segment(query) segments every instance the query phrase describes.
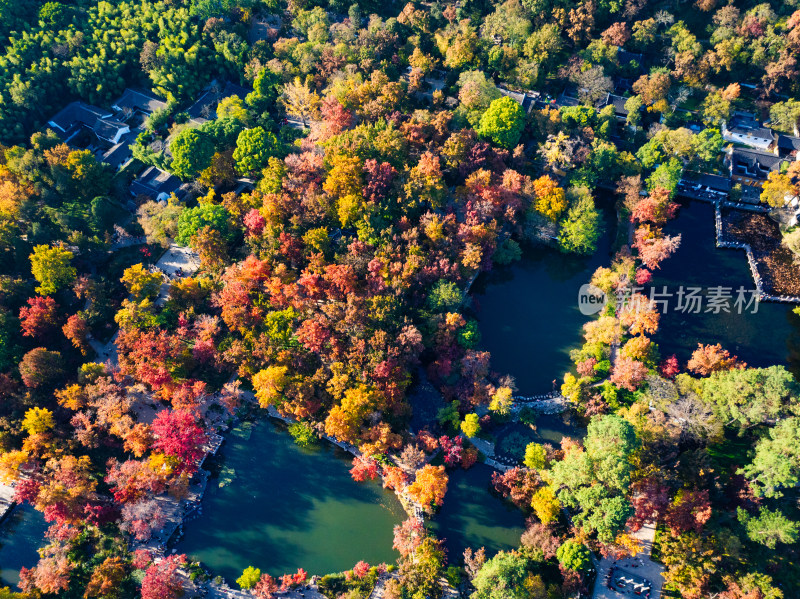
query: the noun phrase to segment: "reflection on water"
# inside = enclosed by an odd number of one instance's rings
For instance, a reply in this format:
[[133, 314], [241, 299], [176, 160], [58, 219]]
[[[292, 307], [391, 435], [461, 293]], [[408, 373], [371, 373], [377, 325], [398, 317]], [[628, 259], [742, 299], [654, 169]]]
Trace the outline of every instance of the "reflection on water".
[[525, 516], [520, 510], [491, 493], [489, 489], [492, 468], [480, 463], [467, 470], [457, 469], [449, 473], [450, 478], [444, 504], [433, 520], [432, 526], [438, 538], [444, 539], [448, 554], [448, 558], [451, 563], [461, 563], [464, 549], [468, 547], [475, 549], [485, 547], [488, 557], [499, 551], [515, 549], [519, 546], [520, 537], [524, 529]]
[[[704, 312], [699, 314], [683, 314], [672, 309], [675, 304], [674, 299], [661, 319], [660, 330], [655, 338], [664, 356], [675, 353], [683, 365], [688, 359], [698, 343], [711, 344], [719, 343], [750, 365], [759, 367], [787, 363], [789, 352], [787, 345], [793, 328], [790, 322], [791, 308], [787, 305], [768, 302], [760, 303], [754, 315], [749, 310], [739, 315], [732, 304], [730, 313], [721, 312], [717, 314]], [[666, 285], [668, 293], [677, 292], [679, 285], [705, 288], [721, 286], [731, 288], [733, 293], [743, 285], [747, 290], [755, 288], [743, 250], [716, 249], [714, 233], [714, 208], [709, 204], [699, 202], [683, 203], [678, 217], [665, 228], [668, 234], [682, 233], [681, 245], [675, 254], [662, 263], [661, 270], [656, 270], [653, 284], [659, 292]]]
[[0, 587], [5, 586], [16, 587], [19, 582], [19, 573], [22, 567], [31, 568], [37, 564], [39, 557], [37, 550], [44, 545], [44, 534], [48, 526], [41, 513], [26, 504], [22, 504], [15, 507], [9, 515], [0, 524]]
[[[609, 238], [607, 234], [600, 242], [600, 252], [589, 258], [566, 256], [546, 248], [527, 249], [521, 262], [510, 267], [498, 268], [478, 279], [474, 288], [483, 348], [491, 352], [493, 370], [515, 376], [521, 396], [551, 391], [553, 378], [560, 384], [564, 373], [570, 369], [569, 351], [582, 343], [581, 328], [588, 319], [579, 312], [577, 305], [578, 287], [589, 280], [596, 267], [610, 265]], [[677, 300], [673, 295], [655, 338], [663, 357], [675, 353], [684, 366], [698, 342], [722, 345], [753, 367], [789, 363], [800, 370], [800, 320], [787, 305], [765, 302], [759, 305], [757, 313], [737, 314], [731, 303], [731, 312], [686, 314], [674, 311]], [[655, 273], [652, 285], [660, 292], [665, 285], [668, 293], [677, 293], [679, 287], [729, 287], [735, 292], [741, 285], [752, 290], [753, 284], [743, 250], [716, 249], [714, 233], [714, 208], [709, 204], [693, 202], [683, 204], [677, 218], [665, 227], [668, 234], [682, 234], [682, 245]]]
[[[550, 248], [540, 247], [525, 249], [522, 260], [508, 267], [495, 267], [491, 272], [481, 276], [473, 287], [473, 293], [482, 341], [481, 348], [491, 352], [493, 369], [503, 374], [510, 374], [515, 378], [520, 395], [533, 395], [552, 391], [554, 378], [560, 382], [570, 365], [569, 352], [582, 344], [582, 326], [590, 319], [580, 313], [577, 300], [579, 288], [590, 280], [592, 274], [598, 267], [610, 264], [611, 235], [607, 231], [598, 244], [598, 252], [589, 257], [566, 255]], [[611, 221], [610, 215], [605, 213], [606, 223]]]
[[373, 564], [382, 562], [393, 563], [399, 555], [392, 550], [393, 526], [405, 519], [405, 514], [393, 493], [383, 489], [378, 482], [354, 483], [349, 474], [350, 460], [345, 452], [328, 443], [309, 449], [300, 449], [278, 423], [264, 422], [255, 427], [249, 440], [230, 435], [220, 454], [225, 472], [235, 474], [228, 484], [220, 488], [217, 478], [212, 478], [203, 504], [203, 515], [186, 526], [186, 535], [176, 545], [177, 550], [203, 562], [214, 573], [233, 583], [246, 566], [252, 565], [273, 575], [292, 572], [301, 566], [312, 575], [347, 570], [361, 559]]

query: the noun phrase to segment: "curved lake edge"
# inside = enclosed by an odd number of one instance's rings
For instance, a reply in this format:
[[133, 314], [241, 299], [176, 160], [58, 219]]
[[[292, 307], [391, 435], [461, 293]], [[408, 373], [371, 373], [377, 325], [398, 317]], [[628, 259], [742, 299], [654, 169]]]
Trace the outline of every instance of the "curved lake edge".
[[[299, 447], [284, 429], [288, 419], [265, 417], [251, 421], [252, 439], [237, 439], [230, 430], [226, 435], [226, 446], [217, 458], [224, 468], [233, 467], [233, 482], [226, 488], [238, 490], [235, 502], [225, 498], [231, 491], [209, 485], [202, 504], [203, 509], [171, 544], [172, 549], [200, 562], [206, 569], [228, 581], [235, 580], [244, 568], [251, 565], [276, 576], [303, 567], [311, 574], [322, 575], [350, 570], [358, 561], [394, 563], [398, 555], [392, 548], [393, 527], [409, 516], [394, 492], [383, 489], [380, 481], [356, 482], [349, 477], [347, 460], [352, 457], [347, 448], [328, 439], [320, 439], [314, 448], [306, 449]], [[363, 535], [353, 541], [323, 549], [333, 539], [345, 538], [347, 534]], [[255, 475], [254, 469], [265, 464], [274, 471], [283, 470], [276, 477], [266, 473]], [[221, 526], [225, 510], [235, 511], [238, 518]], [[264, 457], [272, 449], [283, 459], [270, 463]], [[261, 460], [257, 463], [240, 467], [253, 453]], [[257, 506], [259, 493], [254, 488], [260, 484], [268, 486], [260, 491], [264, 507]], [[318, 528], [324, 525], [332, 526], [330, 533]], [[251, 520], [247, 527], [240, 526], [240, 520]], [[292, 542], [307, 537], [305, 544]], [[267, 559], [271, 550], [274, 560]], [[209, 479], [219, 481], [219, 475]], [[209, 547], [218, 541], [218, 547]]]
[[6, 514], [0, 522], [0, 587], [7, 586], [18, 589], [19, 573], [22, 567], [30, 568], [36, 565], [39, 558], [38, 550], [46, 544], [45, 533], [49, 526], [45, 520], [42, 514], [26, 503], [16, 503]]
[[[608, 200], [603, 200], [607, 228], [594, 254], [585, 257], [565, 255], [546, 244], [524, 244], [522, 259], [510, 265], [496, 267], [490, 272], [481, 274], [469, 290], [482, 338], [477, 348], [491, 352], [493, 371], [515, 377], [520, 395], [539, 394], [557, 389], [565, 373], [574, 370], [568, 352], [583, 345], [582, 326], [593, 318], [579, 313], [577, 298], [580, 285], [588, 283], [597, 267], [609, 265], [613, 256], [616, 219], [609, 217]], [[710, 344], [720, 343], [752, 366], [764, 366], [800, 361], [800, 341], [789, 344], [800, 328], [791, 316], [791, 305], [768, 301], [760, 302], [759, 314], [726, 319], [724, 315], [702, 314], [676, 315], [674, 310], [662, 315], [661, 325], [653, 340], [658, 344], [663, 358], [675, 353], [684, 364], [699, 343]], [[667, 223], [665, 233], [682, 235], [682, 245], [654, 271], [653, 280], [647, 289], [666, 286], [672, 291], [692, 285], [754, 288], [754, 283], [744, 250], [717, 246], [715, 231], [715, 205], [679, 197], [680, 209], [676, 218]], [[771, 342], [776, 337], [785, 340], [788, 347]]]

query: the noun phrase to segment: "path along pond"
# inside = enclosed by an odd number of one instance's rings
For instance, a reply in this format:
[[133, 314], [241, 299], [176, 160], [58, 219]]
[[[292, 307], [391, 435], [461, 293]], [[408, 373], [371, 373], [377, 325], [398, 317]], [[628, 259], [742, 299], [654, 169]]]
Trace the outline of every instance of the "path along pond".
[[[186, 534], [174, 548], [204, 562], [213, 572], [233, 582], [249, 564], [275, 575], [303, 568], [313, 575], [350, 569], [358, 560], [392, 563], [398, 556], [392, 549], [392, 528], [406, 517], [396, 497], [377, 483], [354, 484], [349, 475], [350, 456], [327, 442], [306, 450], [297, 446], [279, 423], [265, 422], [228, 436], [210, 480], [201, 516], [185, 526]], [[610, 263], [612, 230], [600, 240], [598, 252], [590, 257], [567, 256], [548, 248], [527, 248], [520, 263], [496, 269], [478, 279], [472, 289], [482, 337], [481, 348], [491, 352], [493, 370], [514, 376], [522, 396], [548, 392], [570, 367], [569, 351], [581, 345], [581, 328], [588, 319], [577, 307], [578, 290], [598, 267]], [[791, 353], [797, 353], [797, 318], [785, 304], [761, 303], [757, 313], [677, 313], [670, 303], [656, 339], [664, 356], [675, 352], [684, 365], [697, 343], [720, 343], [753, 367], [786, 363]], [[491, 469], [479, 464], [473, 470], [452, 472], [445, 504], [433, 522], [439, 536], [445, 538], [451, 560], [458, 561], [464, 547], [486, 547], [488, 553], [517, 546], [525, 517], [489, 492]], [[652, 285], [676, 293], [679, 286], [753, 288], [744, 252], [715, 248], [713, 206], [695, 202], [683, 204], [678, 217], [667, 226], [667, 234], [683, 234], [681, 248], [658, 269]], [[17, 584], [19, 567], [35, 565], [45, 526], [40, 514], [26, 507], [18, 508], [0, 525], [0, 575], [3, 584]], [[563, 435], [582, 437], [582, 430], [554, 415], [539, 417], [535, 434], [512, 427], [498, 434], [498, 448], [515, 454], [524, 444], [520, 437], [556, 444]]]
[[[465, 548], [479, 549], [484, 546], [489, 556], [501, 550], [510, 550], [518, 547], [525, 528], [525, 515], [520, 510], [490, 491], [492, 468], [480, 463], [467, 470], [458, 469], [451, 471], [444, 504], [431, 522], [438, 538], [443, 539], [452, 563], [459, 563]], [[535, 429], [519, 423], [507, 425], [498, 435], [495, 450], [500, 455], [522, 460], [527, 443], [535, 442], [542, 444], [549, 443], [557, 447], [565, 436], [582, 437], [584, 430], [570, 422], [568, 414], [541, 414], [536, 417]]]
[[[582, 325], [590, 320], [578, 310], [578, 292], [581, 285], [588, 282], [596, 268], [610, 263], [611, 237], [607, 232], [599, 242], [598, 252], [590, 257], [564, 255], [553, 249], [541, 247], [526, 249], [521, 261], [507, 267], [498, 267], [478, 279], [473, 287], [473, 296], [482, 339], [481, 346], [492, 354], [492, 370], [515, 377], [520, 396], [551, 392], [554, 378], [559, 386], [570, 365], [569, 352], [582, 344]], [[672, 294], [655, 340], [660, 345], [662, 357], [675, 353], [683, 365], [699, 343], [720, 344], [753, 367], [787, 363], [790, 353], [796, 353], [797, 319], [788, 305], [765, 302], [759, 304], [757, 312], [738, 314], [731, 301], [731, 312], [709, 313], [704, 302], [701, 313], [684, 313], [675, 311], [679, 286], [708, 288], [722, 286], [736, 291], [739, 287], [754, 288], [744, 251], [715, 248], [714, 209], [709, 203], [682, 203], [678, 217], [666, 227], [667, 234], [682, 234], [681, 246], [655, 273], [652, 285], [660, 292], [664, 286]]]
[[221, 575], [231, 584], [250, 564], [273, 575], [295, 572], [300, 566], [313, 575], [348, 570], [361, 560], [374, 564], [384, 562], [392, 564], [399, 555], [392, 549], [393, 527], [407, 517], [393, 492], [383, 489], [379, 482], [355, 483], [349, 473], [352, 456], [330, 443], [323, 441], [307, 449], [296, 445], [282, 423], [271, 421], [240, 427], [228, 436], [212, 469], [213, 473], [202, 506], [202, 515], [185, 526], [185, 535], [175, 546], [176, 550], [202, 562], [216, 575]]

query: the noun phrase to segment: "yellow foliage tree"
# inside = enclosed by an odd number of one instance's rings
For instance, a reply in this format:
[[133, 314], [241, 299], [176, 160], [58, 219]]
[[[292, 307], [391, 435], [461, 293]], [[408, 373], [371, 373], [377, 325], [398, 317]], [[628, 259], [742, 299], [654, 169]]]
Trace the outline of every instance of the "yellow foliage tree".
[[567, 207], [568, 203], [564, 191], [553, 178], [548, 175], [545, 175], [533, 181], [533, 185], [535, 197], [535, 209], [552, 221], [556, 221]]
[[596, 320], [590, 321], [584, 324], [584, 337], [589, 344], [600, 343], [606, 345], [610, 345], [619, 339], [621, 332], [620, 322], [614, 316], [604, 315]]
[[53, 429], [55, 425], [52, 411], [44, 408], [33, 407], [27, 411], [24, 418], [21, 427], [30, 435], [34, 435], [43, 434]]
[[409, 486], [407, 492], [410, 497], [428, 511], [432, 511], [436, 507], [442, 505], [447, 488], [448, 478], [444, 466], [435, 466], [428, 464], [417, 471], [414, 482]]
[[153, 299], [158, 295], [163, 279], [163, 275], [159, 272], [152, 272], [146, 268], [141, 263], [129, 267], [123, 272], [123, 276], [120, 280], [126, 287], [129, 292], [138, 302], [146, 298]]
[[261, 407], [265, 408], [271, 405], [278, 405], [283, 401], [282, 393], [289, 381], [287, 366], [269, 366], [254, 375], [252, 380], [256, 395]]
[[7, 482], [12, 482], [18, 478], [20, 469], [29, 459], [29, 455], [26, 451], [20, 450], [14, 450], [0, 455], [0, 480]]
[[511, 387], [503, 386], [497, 389], [493, 395], [489, 407], [489, 409], [502, 415], [506, 415], [509, 413], [513, 403], [512, 391]]
[[298, 77], [294, 81], [289, 83], [285, 86], [283, 95], [281, 99], [287, 113], [300, 119], [305, 126], [307, 123], [307, 119], [313, 119], [318, 117], [321, 100], [320, 96], [310, 89], [307, 85], [303, 84]]
[[57, 390], [55, 393], [56, 399], [61, 406], [74, 411], [81, 409], [86, 404], [86, 398], [81, 386], [76, 384], [72, 384], [61, 390]]
[[774, 171], [768, 174], [768, 180], [764, 183], [760, 197], [761, 201], [773, 207], [779, 208], [784, 206], [786, 202], [798, 194], [798, 190], [788, 175]]
[[561, 507], [561, 505], [555, 493], [550, 486], [545, 486], [540, 488], [532, 497], [531, 505], [536, 515], [543, 524], [548, 524], [557, 518]]

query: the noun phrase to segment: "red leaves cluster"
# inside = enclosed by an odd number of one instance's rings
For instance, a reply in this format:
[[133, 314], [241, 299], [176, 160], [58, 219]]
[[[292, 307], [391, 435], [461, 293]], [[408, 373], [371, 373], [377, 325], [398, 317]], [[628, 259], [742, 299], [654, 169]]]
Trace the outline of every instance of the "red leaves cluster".
[[634, 514], [628, 522], [633, 531], [638, 531], [646, 522], [658, 522], [664, 515], [669, 504], [669, 489], [655, 477], [649, 477], [632, 484], [632, 497], [631, 502], [634, 509]]
[[647, 195], [643, 197], [637, 202], [632, 211], [631, 218], [632, 222], [645, 223], [650, 223], [663, 226], [669, 220], [676, 216], [679, 206], [671, 200], [669, 191], [660, 187], [658, 187]]
[[398, 173], [389, 163], [385, 162], [378, 163], [375, 159], [369, 159], [364, 162], [365, 186], [363, 190], [364, 198], [368, 201], [375, 202], [379, 202], [387, 196]]
[[57, 320], [57, 314], [58, 306], [53, 298], [49, 297], [37, 297], [27, 299], [28, 306], [23, 306], [20, 310], [19, 317], [23, 336], [33, 337], [39, 339], [43, 339], [46, 334], [55, 327]]
[[463, 448], [463, 441], [461, 437], [457, 436], [451, 439], [445, 435], [440, 437], [439, 442], [443, 452], [445, 465], [451, 466], [459, 464], [462, 460]]
[[122, 503], [132, 502], [147, 495], [162, 493], [166, 488], [165, 480], [151, 469], [147, 463], [134, 460], [128, 460], [122, 463], [111, 461], [108, 466], [106, 482], [111, 485], [115, 501]]
[[675, 535], [690, 531], [700, 534], [705, 523], [710, 519], [712, 512], [708, 489], [703, 490], [681, 491], [667, 510], [665, 521], [667, 525]]
[[377, 462], [371, 458], [360, 455], [353, 459], [353, 465], [350, 471], [350, 473], [354, 481], [359, 482], [363, 482], [367, 480], [375, 480], [379, 474], [379, 468]]
[[536, 473], [518, 466], [504, 473], [494, 472], [492, 475], [492, 484], [496, 492], [502, 496], [509, 498], [516, 506], [526, 509], [530, 506], [532, 498], [539, 486], [539, 482]]
[[149, 566], [142, 581], [141, 592], [142, 599], [176, 599], [184, 594], [183, 583], [177, 571], [179, 567], [186, 563], [186, 555], [170, 555]]
[[413, 518], [409, 518], [399, 525], [396, 525], [393, 530], [394, 534], [393, 547], [396, 550], [403, 556], [409, 555], [421, 544], [425, 537], [425, 530], [421, 522]]
[[675, 354], [673, 354], [662, 361], [659, 367], [659, 373], [666, 378], [672, 379], [680, 372], [680, 368], [678, 360]]
[[353, 576], [360, 579], [364, 578], [369, 572], [370, 566], [366, 561], [360, 561], [353, 567], [352, 572]]
[[86, 319], [80, 313], [72, 315], [68, 318], [67, 323], [62, 327], [62, 331], [66, 338], [72, 343], [75, 348], [80, 349], [84, 356], [87, 352], [87, 342], [89, 331], [89, 325]]
[[199, 466], [199, 462], [205, 453], [203, 447], [207, 440], [207, 435], [198, 424], [195, 416], [186, 410], [164, 410], [158, 413], [151, 426], [154, 439], [153, 448], [175, 458], [177, 462], [176, 468], [178, 472], [193, 473]]
[[260, 236], [263, 231], [267, 221], [258, 209], [253, 208], [244, 217], [243, 222], [248, 231], [248, 235], [256, 237]]
[[679, 247], [681, 240], [681, 235], [671, 236], [665, 236], [660, 229], [654, 228], [649, 225], [645, 225], [638, 228], [635, 233], [635, 241], [633, 245], [639, 253], [639, 257], [644, 265], [651, 270], [659, 268], [661, 262], [674, 253]]

